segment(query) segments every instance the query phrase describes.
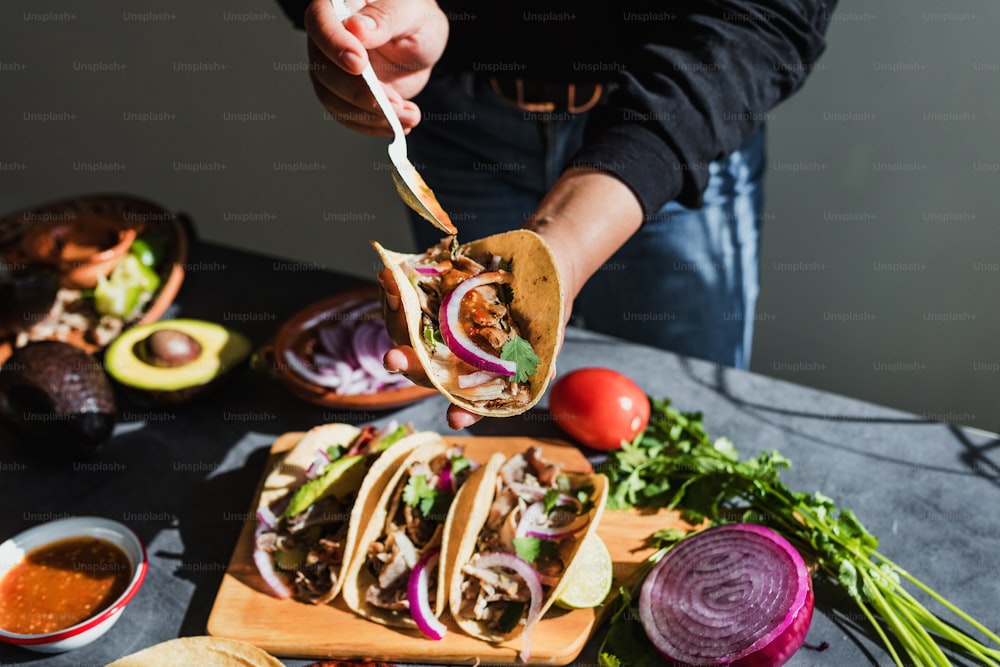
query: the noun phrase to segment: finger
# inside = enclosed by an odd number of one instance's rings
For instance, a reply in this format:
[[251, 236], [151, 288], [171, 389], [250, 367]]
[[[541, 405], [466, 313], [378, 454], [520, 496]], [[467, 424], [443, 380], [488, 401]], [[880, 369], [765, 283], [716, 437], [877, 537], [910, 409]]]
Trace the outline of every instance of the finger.
[[470, 412], [458, 406], [451, 404], [448, 408], [446, 414], [447, 420], [450, 428], [454, 430], [460, 430], [471, 426], [481, 420], [482, 416]]
[[376, 49], [394, 40], [411, 35], [426, 27], [426, 23], [431, 16], [425, 3], [408, 0], [375, 0], [362, 7], [344, 22], [344, 26], [356, 36], [367, 50]]
[[389, 136], [391, 131], [385, 118], [361, 77], [347, 73], [329, 61], [319, 48], [310, 40], [307, 47], [310, 64], [309, 76], [316, 95], [325, 109], [341, 123], [355, 130], [368, 134]]
[[338, 18], [329, 0], [313, 0], [307, 8], [304, 17], [305, 32], [328, 59], [346, 72], [359, 75], [369, 61], [366, 49], [357, 36], [348, 30]]
[[383, 365], [389, 372], [403, 374], [415, 384], [428, 387], [434, 386], [428, 378], [412, 347], [408, 346], [397, 346], [387, 351], [383, 358]]
[[397, 345], [410, 345], [411, 341], [405, 316], [401, 308], [401, 299], [399, 290], [390, 270], [384, 267], [376, 276], [380, 285], [380, 293], [383, 309], [383, 316], [390, 339]]

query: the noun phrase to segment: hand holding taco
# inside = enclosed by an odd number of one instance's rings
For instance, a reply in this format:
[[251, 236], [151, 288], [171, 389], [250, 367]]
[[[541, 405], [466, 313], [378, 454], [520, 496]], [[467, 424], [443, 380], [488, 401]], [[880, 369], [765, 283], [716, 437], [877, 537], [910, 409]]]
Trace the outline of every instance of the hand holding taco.
[[[386, 319], [397, 343], [409, 343], [410, 349], [403, 348], [390, 352], [402, 356], [401, 365], [412, 371], [419, 365], [427, 381], [448, 397], [453, 404], [472, 414], [487, 416], [512, 416], [528, 410], [540, 399], [554, 371], [555, 357], [561, 342], [565, 317], [565, 294], [554, 255], [539, 235], [527, 230], [518, 230], [459, 245], [453, 236], [422, 253], [411, 255], [389, 251], [373, 242], [393, 278], [405, 324], [405, 332], [394, 328], [391, 316]], [[395, 296], [387, 290], [387, 301]]]

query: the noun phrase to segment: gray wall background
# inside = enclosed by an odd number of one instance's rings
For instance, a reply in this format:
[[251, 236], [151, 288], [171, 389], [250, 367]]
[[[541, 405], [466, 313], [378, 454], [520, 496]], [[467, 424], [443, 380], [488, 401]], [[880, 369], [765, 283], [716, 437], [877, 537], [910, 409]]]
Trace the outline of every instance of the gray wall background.
[[[752, 368], [757, 372], [899, 408], [920, 415], [1000, 432], [1000, 227], [1000, 43], [996, 39], [1000, 5], [994, 0], [891, 3], [843, 0], [832, 17], [828, 52], [802, 92], [770, 113], [768, 204], [762, 260], [762, 287]], [[6, 212], [68, 195], [112, 191], [146, 197], [192, 215], [203, 238], [288, 259], [277, 271], [330, 269], [370, 278], [377, 263], [366, 241], [375, 237], [389, 247], [412, 247], [387, 170], [384, 141], [350, 133], [326, 116], [315, 100], [306, 75], [304, 41], [269, 0], [234, 2], [15, 2], [0, 6], [0, 210]]]

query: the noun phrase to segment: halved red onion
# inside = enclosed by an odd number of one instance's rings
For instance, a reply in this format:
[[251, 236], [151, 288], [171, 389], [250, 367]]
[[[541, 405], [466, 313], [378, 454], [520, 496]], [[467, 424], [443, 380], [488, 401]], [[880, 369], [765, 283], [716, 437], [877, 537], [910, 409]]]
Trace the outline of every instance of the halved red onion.
[[568, 523], [559, 524], [554, 521], [552, 514], [545, 511], [544, 502], [534, 502], [526, 508], [516, 528], [515, 537], [532, 537], [541, 539], [560, 540], [575, 534], [584, 528], [589, 524], [590, 518], [588, 514], [577, 515]]
[[291, 597], [292, 593], [291, 589], [286, 585], [279, 574], [275, 571], [274, 564], [271, 554], [256, 546], [260, 535], [265, 532], [271, 529], [262, 521], [260, 521], [254, 533], [254, 545], [253, 560], [263, 580], [278, 598], [285, 599]]
[[443, 298], [439, 311], [439, 324], [442, 337], [447, 347], [461, 360], [479, 369], [509, 377], [516, 375], [516, 362], [505, 360], [480, 348], [468, 335], [459, 321], [461, 303], [465, 296], [477, 287], [497, 283], [509, 283], [513, 277], [507, 272], [484, 272], [463, 281]]
[[446, 634], [447, 628], [436, 615], [431, 607], [429, 599], [429, 588], [433, 583], [430, 578], [430, 574], [438, 564], [440, 556], [440, 549], [435, 548], [428, 551], [419, 559], [412, 569], [408, 579], [407, 592], [410, 612], [419, 629], [428, 637], [435, 640], [441, 640]]
[[683, 540], [669, 551], [649, 573], [643, 583], [639, 600], [640, 620], [650, 640], [667, 659], [677, 664], [715, 664], [739, 667], [781, 666], [804, 642], [813, 614], [813, 595], [809, 573], [800, 555], [785, 539], [769, 528], [751, 524], [727, 524], [710, 528]]
[[524, 581], [528, 588], [530, 597], [528, 607], [528, 611], [522, 636], [522, 648], [520, 652], [521, 659], [527, 663], [531, 657], [530, 640], [531, 634], [540, 617], [543, 594], [542, 583], [538, 572], [528, 563], [516, 555], [503, 552], [488, 552], [480, 555], [475, 562], [475, 566], [490, 569], [501, 568], [511, 570]]

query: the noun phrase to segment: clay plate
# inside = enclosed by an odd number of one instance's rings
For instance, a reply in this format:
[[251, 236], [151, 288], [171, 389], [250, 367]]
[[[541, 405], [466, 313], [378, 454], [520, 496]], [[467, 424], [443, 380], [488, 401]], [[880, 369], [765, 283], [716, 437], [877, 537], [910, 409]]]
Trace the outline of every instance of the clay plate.
[[[89, 223], [99, 220], [102, 227], [123, 229], [122, 238], [131, 238], [132, 234], [153, 231], [161, 233], [166, 241], [163, 260], [158, 268], [162, 286], [146, 306], [140, 318], [128, 324], [125, 328], [155, 321], [161, 318], [175, 298], [183, 280], [184, 272], [183, 265], [187, 258], [188, 242], [185, 230], [175, 213], [147, 200], [119, 194], [96, 194], [58, 200], [8, 214], [0, 218], [0, 261], [12, 265], [36, 263], [37, 259], [24, 252], [24, 240], [37, 236], [36, 226], [42, 225], [47, 228], [64, 227], [76, 221]], [[88, 339], [84, 332], [73, 331], [64, 340], [91, 353], [99, 353], [105, 346]], [[14, 337], [0, 339], [0, 364], [13, 352]], [[103, 255], [95, 260], [106, 259]]]
[[368, 394], [338, 395], [335, 390], [318, 385], [295, 373], [283, 359], [286, 350], [302, 350], [315, 335], [316, 328], [344, 318], [347, 313], [361, 306], [367, 301], [377, 301], [380, 295], [377, 286], [371, 285], [339, 293], [310, 304], [282, 323], [271, 340], [255, 352], [252, 362], [253, 367], [270, 375], [277, 383], [300, 399], [323, 407], [354, 411], [367, 410], [386, 410], [404, 406], [437, 394], [436, 389], [413, 385], [402, 386]]

